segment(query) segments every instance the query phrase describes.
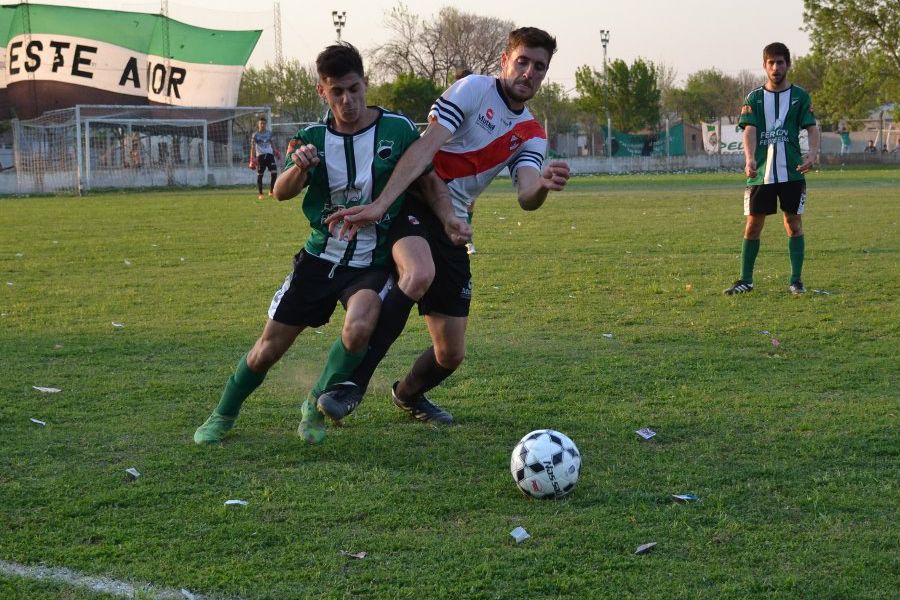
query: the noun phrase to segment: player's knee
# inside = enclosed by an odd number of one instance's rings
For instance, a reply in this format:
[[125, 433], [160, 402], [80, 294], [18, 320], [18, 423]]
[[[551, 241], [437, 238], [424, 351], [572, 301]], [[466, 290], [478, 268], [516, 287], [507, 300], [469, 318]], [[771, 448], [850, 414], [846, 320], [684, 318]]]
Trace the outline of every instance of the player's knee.
[[429, 288], [434, 278], [435, 273], [433, 264], [430, 263], [426, 264], [417, 264], [413, 268], [405, 270], [400, 274], [398, 285], [403, 292], [410, 298], [417, 301], [422, 298]]
[[344, 346], [351, 352], [356, 353], [364, 351], [367, 347], [370, 338], [375, 326], [374, 319], [370, 322], [362, 319], [355, 319], [345, 321], [341, 336]]
[[465, 347], [453, 348], [441, 348], [435, 347], [435, 360], [442, 368], [453, 370], [457, 369], [462, 363], [465, 357]]
[[258, 373], [267, 371], [280, 359], [283, 354], [282, 350], [273, 344], [260, 339], [247, 355], [246, 361], [249, 368]]

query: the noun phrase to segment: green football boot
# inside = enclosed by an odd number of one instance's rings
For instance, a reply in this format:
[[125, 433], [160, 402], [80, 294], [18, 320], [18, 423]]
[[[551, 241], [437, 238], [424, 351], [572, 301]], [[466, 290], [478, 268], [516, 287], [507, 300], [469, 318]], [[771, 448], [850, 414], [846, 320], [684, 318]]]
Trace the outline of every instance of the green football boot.
[[194, 442], [202, 445], [220, 443], [228, 431], [232, 429], [235, 423], [236, 417], [227, 417], [214, 412], [209, 417], [194, 433]]
[[318, 444], [323, 442], [326, 437], [324, 416], [317, 410], [315, 401], [308, 399], [303, 402], [301, 409], [302, 419], [298, 428], [298, 435], [308, 443], [313, 444]]

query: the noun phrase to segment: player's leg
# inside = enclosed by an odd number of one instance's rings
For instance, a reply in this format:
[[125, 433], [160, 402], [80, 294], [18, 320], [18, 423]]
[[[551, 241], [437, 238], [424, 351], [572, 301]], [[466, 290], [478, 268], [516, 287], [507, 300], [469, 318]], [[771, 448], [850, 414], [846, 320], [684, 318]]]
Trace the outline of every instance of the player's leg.
[[265, 162], [262, 155], [257, 158], [257, 179], [258, 199], [261, 200], [263, 199], [263, 186], [262, 188], [263, 175], [265, 171]]
[[788, 238], [788, 246], [791, 268], [789, 291], [794, 294], [801, 294], [806, 292], [801, 278], [805, 254], [805, 240], [802, 222], [802, 215], [805, 209], [806, 197], [805, 182], [792, 182], [786, 186], [780, 199], [784, 218], [784, 225]]
[[407, 376], [393, 385], [393, 402], [419, 420], [452, 424], [452, 416], [446, 411], [432, 403], [425, 394], [451, 375], [462, 364], [465, 354], [465, 333], [468, 317], [456, 317], [437, 314], [428, 314], [425, 319], [434, 344], [418, 357]]
[[270, 182], [268, 196], [273, 198], [273, 193], [274, 187], [277, 177], [277, 168], [275, 160], [274, 155], [271, 154], [267, 155], [269, 159], [268, 163], [268, 167], [270, 175]]
[[744, 197], [744, 213], [746, 217], [741, 252], [741, 274], [739, 279], [730, 287], [723, 291], [727, 295], [734, 295], [753, 291], [753, 273], [760, 246], [760, 238], [765, 222], [766, 215], [775, 213], [775, 196], [771, 191], [772, 186], [747, 186]]
[[241, 358], [234, 373], [229, 377], [217, 406], [206, 422], [197, 429], [194, 435], [194, 441], [199, 444], [218, 443], [233, 426], [243, 403], [265, 378], [267, 372], [284, 354], [304, 327], [287, 325], [269, 319], [262, 334], [248, 353]]
[[418, 302], [429, 288], [434, 278], [435, 268], [424, 225], [414, 211], [407, 207], [398, 215], [388, 234], [394, 241], [392, 247], [392, 256], [398, 271], [396, 284], [384, 295], [376, 328], [372, 334], [365, 356], [359, 364], [350, 378], [327, 388], [317, 399], [317, 405], [320, 411], [333, 419], [340, 419], [351, 413], [362, 400], [376, 368], [405, 327], [414, 302]]

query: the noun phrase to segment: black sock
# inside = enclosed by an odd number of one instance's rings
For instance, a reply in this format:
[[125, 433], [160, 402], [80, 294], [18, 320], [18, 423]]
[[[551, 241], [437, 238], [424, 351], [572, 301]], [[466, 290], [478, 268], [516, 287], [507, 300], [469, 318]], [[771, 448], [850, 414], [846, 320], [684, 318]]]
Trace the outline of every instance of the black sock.
[[427, 392], [435, 387], [452, 374], [455, 370], [442, 367], [436, 361], [433, 345], [420, 355], [404, 380], [400, 381], [396, 389], [396, 394], [400, 399], [407, 400]]
[[383, 301], [377, 325], [370, 338], [369, 344], [365, 357], [355, 370], [351, 381], [355, 382], [364, 393], [367, 388], [377, 366], [386, 354], [390, 347], [404, 329], [411, 309], [415, 302], [400, 289], [398, 285], [394, 285]]
[[269, 193], [270, 191], [270, 193], [274, 190], [274, 186], [276, 181], [277, 174], [274, 172], [271, 173]]
[[262, 177], [263, 177], [262, 173], [258, 173], [257, 179], [258, 193], [261, 194], [263, 193], [262, 188]]

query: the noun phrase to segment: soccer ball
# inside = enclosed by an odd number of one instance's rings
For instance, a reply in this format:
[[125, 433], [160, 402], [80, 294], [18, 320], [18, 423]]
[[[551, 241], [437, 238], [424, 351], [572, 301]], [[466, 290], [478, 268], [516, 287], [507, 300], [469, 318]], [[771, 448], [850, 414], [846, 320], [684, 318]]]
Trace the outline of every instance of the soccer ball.
[[510, 470], [516, 484], [524, 494], [537, 498], [560, 498], [570, 493], [578, 480], [581, 464], [581, 456], [574, 442], [564, 434], [550, 429], [543, 429], [531, 432], [524, 436], [515, 447], [512, 453], [510, 464]]

